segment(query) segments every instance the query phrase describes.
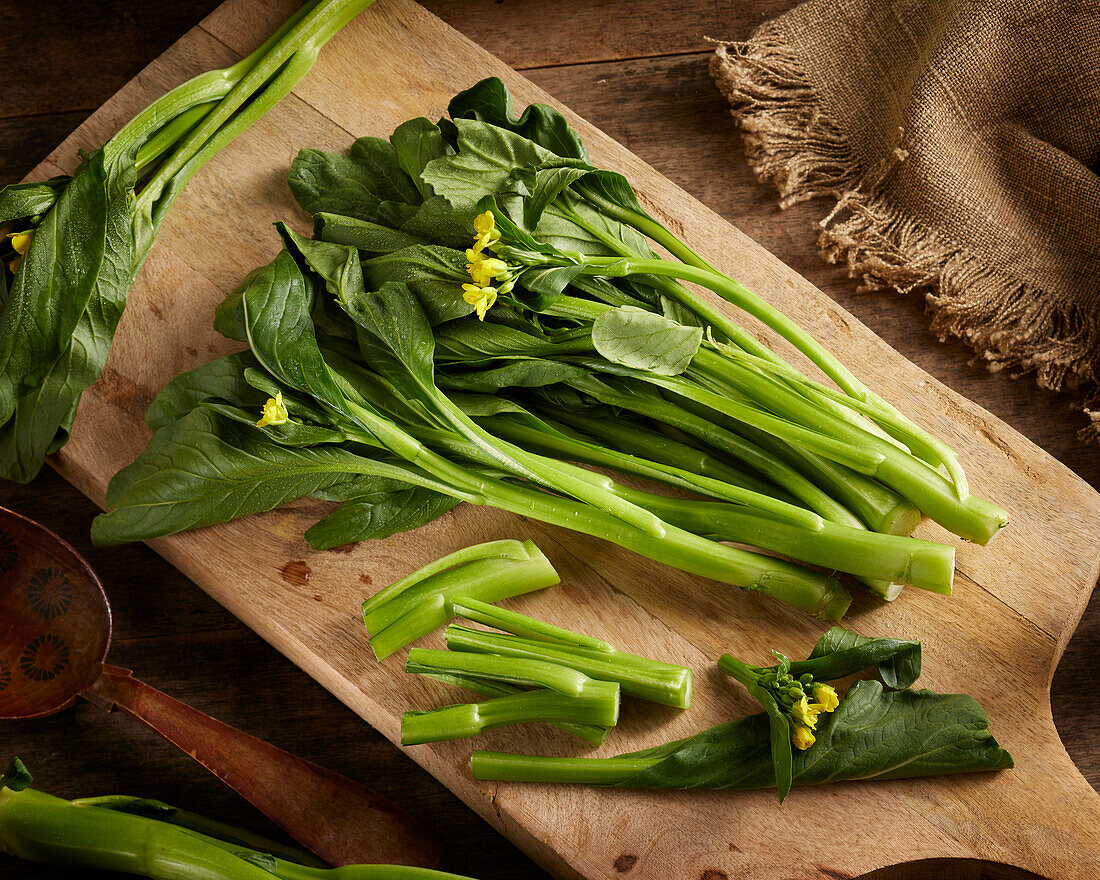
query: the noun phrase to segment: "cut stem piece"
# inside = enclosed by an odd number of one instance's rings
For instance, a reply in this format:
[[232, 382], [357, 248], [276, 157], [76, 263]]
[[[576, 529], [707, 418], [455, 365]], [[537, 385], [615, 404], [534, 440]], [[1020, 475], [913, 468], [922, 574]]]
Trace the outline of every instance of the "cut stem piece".
[[410, 643], [445, 624], [451, 617], [450, 599], [458, 594], [489, 602], [541, 589], [559, 583], [558, 575], [544, 554], [530, 541], [503, 540], [474, 545], [441, 558], [391, 585], [363, 603], [363, 618], [376, 658], [381, 661]]

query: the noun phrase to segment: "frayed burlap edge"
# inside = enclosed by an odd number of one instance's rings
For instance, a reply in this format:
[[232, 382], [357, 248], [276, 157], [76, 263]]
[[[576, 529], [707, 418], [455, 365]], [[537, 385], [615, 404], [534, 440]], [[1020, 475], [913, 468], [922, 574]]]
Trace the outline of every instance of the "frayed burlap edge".
[[742, 130], [747, 159], [759, 180], [773, 184], [779, 192], [781, 209], [821, 195], [835, 199], [835, 206], [822, 221], [818, 247], [825, 261], [847, 264], [851, 277], [862, 278], [864, 290], [890, 289], [924, 294], [932, 318], [931, 327], [943, 341], [949, 334], [965, 340], [992, 369], [1033, 374], [1041, 387], [1080, 392], [1084, 397], [1083, 408], [1090, 421], [1081, 436], [1100, 442], [1100, 391], [1097, 386], [1100, 317], [1074, 311], [1048, 292], [989, 267], [982, 260], [891, 205], [883, 190], [891, 172], [908, 157], [900, 146], [875, 169], [862, 168], [837, 125], [822, 108], [813, 85], [788, 45], [776, 34], [763, 29], [748, 42], [719, 44], [709, 69]]

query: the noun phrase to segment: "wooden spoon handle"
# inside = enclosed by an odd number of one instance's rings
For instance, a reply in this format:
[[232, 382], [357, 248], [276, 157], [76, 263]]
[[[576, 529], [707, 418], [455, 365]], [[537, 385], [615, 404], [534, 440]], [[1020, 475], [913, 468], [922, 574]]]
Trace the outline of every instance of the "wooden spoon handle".
[[441, 860], [442, 845], [406, 812], [382, 796], [341, 775], [296, 756], [215, 719], [134, 678], [130, 671], [104, 664], [101, 677], [81, 695], [108, 711], [117, 706], [183, 750], [269, 817], [296, 840], [332, 865], [371, 863], [434, 867]]

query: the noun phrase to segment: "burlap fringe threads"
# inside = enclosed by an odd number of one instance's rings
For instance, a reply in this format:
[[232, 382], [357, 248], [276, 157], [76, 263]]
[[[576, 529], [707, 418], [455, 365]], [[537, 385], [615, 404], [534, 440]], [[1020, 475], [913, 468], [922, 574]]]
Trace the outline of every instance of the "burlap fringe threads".
[[1081, 392], [1085, 398], [1082, 405], [1090, 421], [1081, 436], [1100, 442], [1100, 392], [1097, 388], [1100, 316], [1074, 313], [1050, 294], [993, 269], [964, 249], [945, 242], [935, 231], [896, 210], [884, 195], [885, 181], [907, 154], [900, 146], [876, 168], [861, 170], [840, 130], [821, 108], [817, 93], [794, 55], [782, 41], [764, 31], [749, 42], [720, 44], [709, 68], [743, 133], [747, 160], [760, 181], [773, 184], [779, 192], [781, 208], [824, 195], [837, 202], [820, 224], [818, 246], [823, 258], [830, 263], [846, 262], [851, 276], [863, 279], [861, 290], [893, 289], [901, 293], [922, 292], [928, 304], [932, 328], [943, 341], [950, 334], [964, 339], [994, 371], [1008, 369], [1017, 374], [1034, 373], [1040, 387]]

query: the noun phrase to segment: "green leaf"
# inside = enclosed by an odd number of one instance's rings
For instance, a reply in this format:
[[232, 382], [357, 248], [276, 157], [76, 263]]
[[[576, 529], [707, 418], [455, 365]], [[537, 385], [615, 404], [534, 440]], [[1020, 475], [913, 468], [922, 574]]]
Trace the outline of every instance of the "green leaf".
[[359, 541], [383, 539], [397, 533], [412, 530], [436, 519], [460, 503], [458, 499], [419, 487], [407, 487], [395, 492], [370, 495], [350, 500], [306, 531], [305, 538], [317, 551]]
[[282, 446], [265, 436], [261, 430], [232, 421], [202, 406], [157, 431], [136, 461], [117, 473], [108, 486], [106, 505], [114, 509], [92, 521], [92, 539], [99, 546], [151, 538], [226, 521], [269, 509], [335, 485], [370, 462], [333, 445], [299, 449]]
[[686, 370], [699, 348], [703, 334], [702, 327], [686, 327], [660, 315], [630, 306], [607, 311], [598, 316], [592, 325], [592, 339], [597, 351], [610, 362], [664, 376], [675, 376]]
[[842, 678], [875, 666], [886, 686], [892, 689], [908, 688], [919, 678], [921, 667], [921, 646], [920, 641], [865, 637], [837, 626], [827, 631], [817, 643], [807, 660], [791, 663], [791, 673], [796, 677], [809, 671], [817, 681], [827, 681]]
[[256, 359], [266, 371], [286, 385], [307, 393], [339, 409], [343, 398], [318, 347], [312, 315], [315, 294], [313, 282], [305, 276], [291, 254], [284, 250], [273, 261], [253, 275], [249, 283], [240, 293], [240, 314], [249, 346]]
[[396, 128], [390, 139], [399, 164], [409, 179], [414, 183], [420, 198], [426, 200], [435, 194], [422, 177], [425, 166], [431, 161], [442, 158], [451, 152], [440, 131], [439, 127], [425, 117], [410, 119]]
[[20, 758], [16, 756], [11, 759], [8, 766], [0, 779], [0, 789], [6, 788], [16, 792], [25, 790], [32, 784], [33, 778], [25, 765]]
[[368, 333], [400, 362], [406, 371], [425, 387], [434, 386], [433, 373], [434, 338], [427, 318], [417, 298], [404, 283], [384, 283], [376, 293], [355, 295], [347, 300], [341, 300], [340, 304], [358, 326]]
[[300, 265], [304, 264], [324, 281], [328, 293], [337, 300], [349, 298], [363, 294], [365, 290], [358, 250], [350, 246], [304, 238], [280, 222], [276, 226], [288, 250], [295, 255]]
[[205, 400], [221, 399], [239, 406], [261, 406], [266, 398], [264, 394], [258, 392], [245, 380], [245, 370], [258, 366], [255, 358], [247, 351], [232, 354], [216, 359], [175, 377], [161, 391], [146, 410], [145, 423], [154, 431], [187, 414]]
[[492, 392], [511, 387], [533, 388], [571, 381], [586, 376], [587, 372], [582, 368], [552, 360], [538, 359], [526, 359], [515, 361], [494, 369], [484, 370], [468, 370], [454, 374], [440, 373], [437, 380], [440, 388], [476, 392]]
[[433, 326], [448, 321], [471, 314], [474, 308], [463, 300], [461, 285], [470, 282], [464, 252], [435, 245], [409, 247], [362, 261], [362, 267], [368, 289], [377, 289], [390, 282], [406, 285], [415, 294]]
[[45, 181], [10, 184], [0, 189], [0, 223], [22, 220], [31, 220], [33, 227], [37, 225], [34, 220], [49, 211], [72, 179], [70, 176], [56, 176]]
[[512, 99], [504, 83], [497, 76], [483, 80], [456, 95], [449, 104], [448, 111], [450, 117], [474, 119], [516, 132], [560, 156], [589, 161], [587, 151], [579, 137], [557, 110], [544, 104], [530, 104], [520, 116], [516, 117]]
[[105, 165], [102, 149], [88, 156], [36, 229], [31, 245], [16, 274], [0, 311], [0, 476], [26, 483], [39, 472], [44, 456], [65, 442], [82, 392], [93, 383], [101, 372], [130, 288], [146, 252], [135, 245], [135, 223], [128, 207], [136, 172]]
[[[361, 137], [354, 142], [350, 150], [350, 158], [368, 173], [373, 181], [375, 194], [382, 200], [415, 205], [420, 203], [422, 196], [416, 183], [419, 171], [415, 175], [407, 165], [402, 151], [392, 142], [373, 137]], [[406, 127], [406, 123], [398, 129]]]
[[373, 222], [378, 216], [383, 200], [377, 193], [374, 173], [354, 158], [312, 149], [302, 149], [293, 162], [288, 177], [288, 184], [292, 194], [301, 207], [312, 215], [321, 212], [344, 215]]
[[[824, 720], [816, 732], [816, 743], [793, 758], [792, 773], [794, 786], [821, 784], [845, 780], [889, 779], [1006, 769], [1014, 765], [1011, 757], [990, 733], [988, 716], [973, 697], [959, 694], [945, 695], [926, 690], [884, 691], [879, 682], [861, 681], [848, 692], [838, 709]], [[659, 762], [617, 783], [622, 788], [751, 789], [774, 787], [775, 780], [770, 754], [768, 718], [763, 712], [717, 726], [664, 746], [627, 756], [661, 758]]]
[[533, 142], [506, 129], [469, 119], [456, 119], [455, 123], [459, 133], [457, 154], [434, 159], [426, 164], [421, 175], [436, 195], [445, 197], [452, 206], [460, 208], [476, 205], [482, 198], [515, 191], [514, 172], [527, 166], [541, 167], [545, 164], [564, 161]]
[[409, 247], [428, 243], [427, 239], [402, 231], [393, 229], [387, 226], [341, 215], [321, 212], [314, 216], [315, 236], [323, 241], [354, 247], [367, 254], [383, 254]]
[[553, 354], [556, 345], [551, 341], [516, 328], [489, 321], [480, 321], [474, 318], [451, 321], [435, 330], [437, 361], [463, 361], [514, 356], [536, 356]]

